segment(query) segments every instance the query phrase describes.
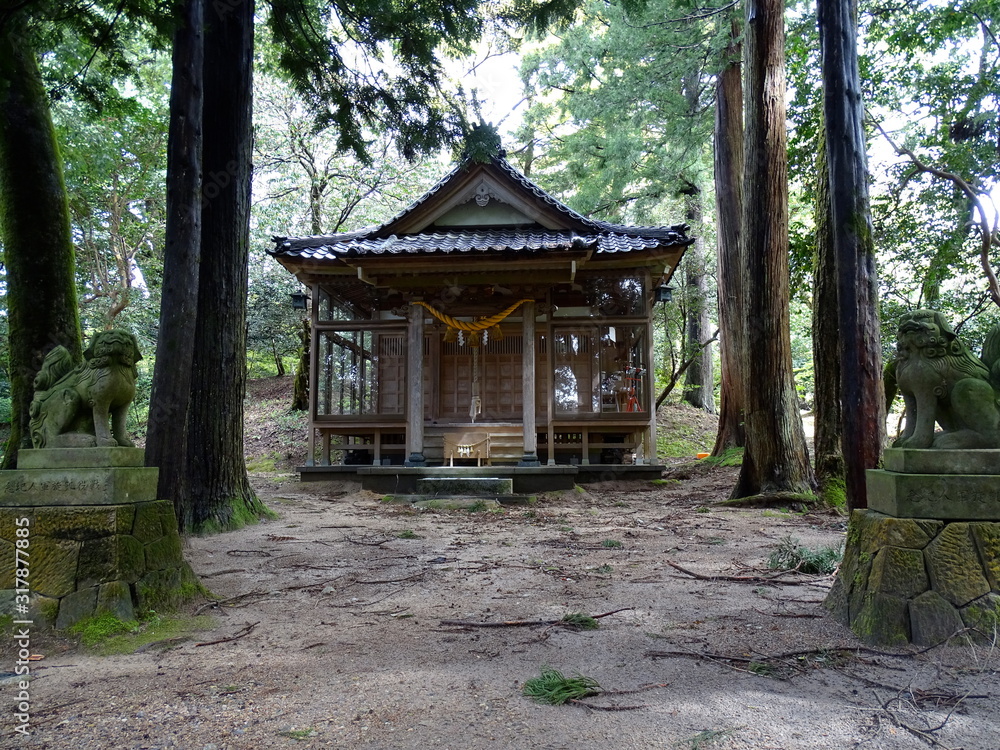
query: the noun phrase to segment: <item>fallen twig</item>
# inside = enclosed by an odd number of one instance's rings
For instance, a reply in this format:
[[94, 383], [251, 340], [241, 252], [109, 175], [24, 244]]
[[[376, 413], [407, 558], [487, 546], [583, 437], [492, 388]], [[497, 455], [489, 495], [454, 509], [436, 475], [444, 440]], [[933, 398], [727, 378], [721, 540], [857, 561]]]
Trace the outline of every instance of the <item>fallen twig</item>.
[[[496, 622], [475, 622], [459, 620], [441, 620], [440, 624], [444, 626], [490, 628], [499, 627], [523, 627], [556, 626], [574, 627], [573, 623], [567, 622], [564, 617], [557, 620], [542, 620], [526, 621], [520, 620]], [[626, 607], [601, 614], [590, 616], [596, 620], [621, 612], [633, 609], [632, 607]]]
[[396, 538], [397, 537], [388, 537], [378, 541], [367, 541], [359, 539], [355, 539], [345, 535], [342, 540], [356, 545], [369, 546], [373, 546], [378, 547]]
[[219, 571], [200, 575], [201, 578], [209, 578], [231, 573], [245, 572], [245, 569], [227, 569]]
[[421, 577], [428, 571], [425, 569], [409, 576], [403, 578], [379, 580], [358, 580], [354, 583], [368, 585], [384, 584], [404, 582], [416, 579]]
[[664, 561], [673, 568], [697, 580], [733, 582], [742, 583], [777, 585], [803, 585], [803, 581], [794, 581], [780, 580], [782, 577], [796, 571], [781, 571], [771, 576], [738, 576], [716, 575], [705, 575], [694, 572], [668, 560]]
[[491, 622], [477, 622], [458, 620], [441, 620], [439, 624], [443, 626], [466, 627], [491, 628], [506, 627], [529, 627], [553, 625], [559, 622], [558, 620], [513, 621]]
[[237, 640], [249, 634], [260, 623], [258, 622], [246, 625], [241, 631], [230, 637], [206, 642], [201, 642], [194, 644], [197, 647], [220, 644]]
[[648, 708], [645, 704], [626, 706], [604, 706], [598, 705], [579, 699], [569, 699], [567, 703], [581, 706], [591, 710], [608, 711], [625, 711], [638, 710]]
[[[884, 702], [881, 707], [885, 713], [898, 727], [907, 731], [915, 736], [924, 740], [935, 747], [943, 748], [946, 750], [961, 750], [961, 748], [953, 748], [940, 742], [932, 733], [944, 728], [957, 706], [957, 703], [938, 726], [931, 728], [921, 729], [906, 722], [896, 714], [889, 706], [895, 701], [900, 701], [901, 697], [899, 695]], [[881, 700], [876, 691], [876, 696]]]
[[249, 598], [257, 596], [266, 596], [268, 592], [258, 589], [253, 591], [231, 597], [221, 600], [213, 600], [199, 606], [194, 612], [194, 616], [196, 616], [206, 609], [226, 606], [233, 607], [236, 602]]

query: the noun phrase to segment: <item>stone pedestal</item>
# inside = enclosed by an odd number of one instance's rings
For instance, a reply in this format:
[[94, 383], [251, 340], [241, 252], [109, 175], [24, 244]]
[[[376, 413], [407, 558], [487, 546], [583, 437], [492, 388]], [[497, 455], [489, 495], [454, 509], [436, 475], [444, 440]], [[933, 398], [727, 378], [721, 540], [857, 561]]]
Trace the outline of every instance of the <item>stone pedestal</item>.
[[988, 640], [1000, 624], [1000, 450], [949, 451], [887, 449], [883, 470], [868, 472], [869, 510], [856, 510], [851, 516], [843, 563], [825, 606], [864, 641], [881, 645], [935, 645], [964, 628], [975, 628]]
[[[137, 609], [173, 608], [198, 591], [197, 579], [184, 559], [172, 503], [156, 499], [157, 469], [144, 467], [142, 449], [118, 447], [19, 451], [19, 469], [0, 473], [0, 613], [15, 615], [15, 619], [31, 619], [37, 624], [63, 628], [97, 614], [110, 611], [121, 619], [134, 619]], [[28, 615], [18, 610], [15, 550], [18, 540], [26, 540], [28, 583], [30, 602]]]

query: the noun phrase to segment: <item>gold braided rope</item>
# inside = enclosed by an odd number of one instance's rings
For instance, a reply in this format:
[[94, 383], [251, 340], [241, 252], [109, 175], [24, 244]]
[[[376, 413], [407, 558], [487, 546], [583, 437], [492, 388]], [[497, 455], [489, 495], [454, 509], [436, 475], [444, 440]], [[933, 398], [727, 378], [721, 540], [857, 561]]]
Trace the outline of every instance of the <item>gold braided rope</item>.
[[462, 321], [441, 312], [427, 303], [422, 301], [410, 302], [414, 305], [419, 305], [425, 308], [438, 320], [453, 329], [469, 332], [478, 332], [486, 330], [498, 324], [510, 315], [521, 305], [526, 302], [533, 301], [529, 299], [522, 299], [513, 304], [505, 310], [492, 316], [471, 322]]

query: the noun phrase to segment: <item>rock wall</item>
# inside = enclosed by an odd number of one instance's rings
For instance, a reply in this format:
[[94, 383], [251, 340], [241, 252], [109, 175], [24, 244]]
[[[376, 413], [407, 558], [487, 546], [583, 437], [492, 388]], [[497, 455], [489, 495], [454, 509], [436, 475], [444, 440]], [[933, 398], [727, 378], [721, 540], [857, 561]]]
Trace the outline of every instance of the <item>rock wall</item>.
[[[123, 620], [134, 619], [138, 610], [172, 609], [199, 591], [199, 583], [185, 560], [172, 503], [155, 499], [156, 470], [143, 468], [141, 449], [115, 448], [78, 451], [22, 451], [30, 468], [0, 473], [0, 613], [33, 620], [36, 625], [62, 628], [107, 611]], [[65, 463], [100, 464], [75, 468]], [[21, 609], [27, 597], [27, 612]]]
[[883, 645], [936, 645], [965, 628], [973, 629], [984, 639], [992, 639], [1000, 623], [1000, 521], [952, 521], [893, 517], [871, 510], [855, 510], [850, 519], [844, 561], [825, 604], [835, 617], [868, 643]]

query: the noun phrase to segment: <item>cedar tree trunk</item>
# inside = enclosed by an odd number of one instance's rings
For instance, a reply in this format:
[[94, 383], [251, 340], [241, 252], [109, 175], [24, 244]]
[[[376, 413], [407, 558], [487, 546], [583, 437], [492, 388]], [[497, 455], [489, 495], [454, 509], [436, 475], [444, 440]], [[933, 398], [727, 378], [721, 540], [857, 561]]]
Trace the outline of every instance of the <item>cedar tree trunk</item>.
[[741, 255], [744, 263], [746, 310], [745, 348], [742, 364], [744, 382], [746, 448], [739, 480], [733, 494], [734, 499], [763, 494], [804, 494], [813, 491], [813, 478], [793, 380], [789, 325], [788, 216], [783, 0], [751, 0], [747, 3], [745, 173]]
[[206, 26], [204, 67], [203, 164], [201, 258], [187, 446], [188, 486], [180, 512], [181, 527], [196, 531], [232, 528], [255, 520], [266, 511], [249, 485], [244, 456], [243, 404], [246, 386], [246, 311], [248, 274], [250, 189], [252, 160], [252, 63], [254, 2], [248, 0], [212, 18]]
[[167, 173], [167, 217], [160, 319], [145, 452], [146, 466], [159, 467], [158, 498], [173, 500], [177, 514], [186, 491], [187, 426], [192, 382], [193, 343], [197, 317], [201, 226], [202, 88], [203, 44], [203, 0], [187, 0], [174, 38]]
[[881, 454], [884, 431], [884, 399], [877, 305], [877, 276], [868, 205], [866, 144], [863, 128], [864, 113], [857, 56], [855, 8], [852, 0], [819, 0], [818, 7], [831, 204], [831, 230], [837, 264], [841, 341], [841, 399], [844, 423], [842, 440], [848, 508], [867, 508], [865, 470], [877, 467]]
[[58, 345], [66, 347], [77, 362], [83, 360], [76, 292], [75, 259], [63, 173], [47, 98], [32, 45], [23, 32], [23, 17], [11, 16], [0, 32], [0, 226], [7, 277], [6, 302], [9, 327], [9, 348], [11, 384], [11, 430], [0, 469], [15, 468], [19, 448], [31, 447], [28, 410], [33, 394], [33, 380], [47, 351]]
[[[684, 357], [696, 356], [695, 360], [687, 370], [682, 400], [709, 413], [715, 414], [713, 361], [711, 344], [702, 348], [703, 343], [710, 335], [710, 313], [707, 302], [704, 241], [699, 237], [692, 248], [694, 252], [689, 251], [685, 257], [687, 268], [686, 280], [688, 308], [686, 318], [686, 336], [687, 350]], [[701, 190], [690, 184], [684, 191], [686, 208], [686, 221], [693, 227], [700, 227], [702, 222]]]
[[827, 500], [834, 501], [833, 494], [844, 479], [844, 462], [841, 448], [842, 418], [840, 395], [840, 335], [837, 287], [836, 260], [831, 234], [830, 217], [830, 197], [825, 142], [826, 137], [825, 128], [821, 128], [819, 136], [820, 145], [816, 165], [817, 178], [816, 229], [816, 245], [813, 267], [812, 326], [815, 395], [814, 408], [814, 464], [818, 482]]
[[743, 154], [743, 99], [740, 38], [742, 29], [735, 15], [731, 22], [731, 44], [727, 51], [729, 63], [717, 77], [716, 92], [714, 161], [717, 214], [717, 283], [719, 328], [720, 396], [719, 423], [713, 456], [721, 456], [726, 450], [744, 446], [742, 384], [740, 366], [743, 336], [744, 306], [740, 254], [740, 230], [742, 207]]

